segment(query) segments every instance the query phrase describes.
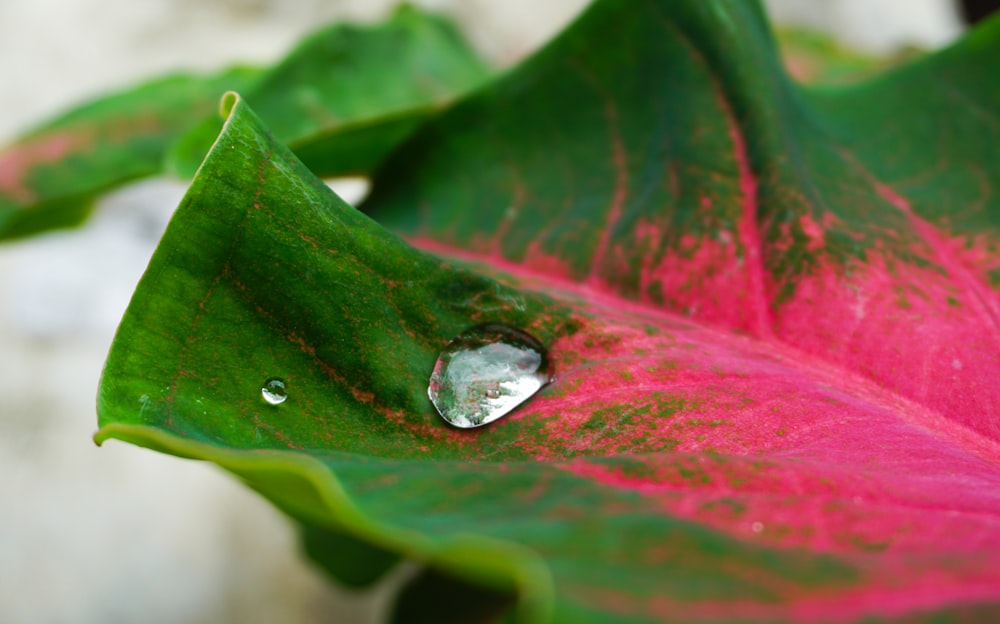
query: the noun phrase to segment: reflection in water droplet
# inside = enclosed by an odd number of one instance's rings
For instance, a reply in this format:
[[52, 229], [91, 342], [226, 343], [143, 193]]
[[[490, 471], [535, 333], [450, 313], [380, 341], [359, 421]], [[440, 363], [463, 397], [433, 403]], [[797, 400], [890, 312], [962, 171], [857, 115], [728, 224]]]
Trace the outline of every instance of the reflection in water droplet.
[[261, 388], [261, 393], [264, 400], [271, 405], [277, 405], [284, 402], [287, 398], [286, 384], [281, 378], [270, 378], [265, 382]]
[[430, 379], [428, 395], [440, 415], [451, 424], [461, 428], [473, 428], [495, 421], [525, 402], [552, 379], [550, 366], [545, 348], [536, 339], [518, 329], [496, 324], [486, 324], [469, 329], [451, 341], [439, 356]]

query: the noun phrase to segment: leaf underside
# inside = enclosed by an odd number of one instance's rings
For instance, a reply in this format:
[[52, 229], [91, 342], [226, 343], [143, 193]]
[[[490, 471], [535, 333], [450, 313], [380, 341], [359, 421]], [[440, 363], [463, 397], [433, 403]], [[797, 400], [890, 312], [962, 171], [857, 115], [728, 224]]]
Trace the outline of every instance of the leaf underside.
[[[760, 8], [751, 2], [602, 0], [538, 55], [427, 123], [378, 170], [363, 214], [344, 204], [272, 136], [243, 99], [227, 97], [225, 126], [172, 221], [122, 321], [99, 388], [99, 441], [114, 438], [223, 465], [301, 523], [309, 552], [345, 583], [369, 583], [402, 556], [423, 561], [432, 571], [400, 599], [410, 614], [449, 606], [420, 598], [460, 581], [478, 588], [480, 604], [504, 607], [503, 595], [516, 598], [508, 617], [527, 622], [768, 621], [983, 621], [1000, 617], [1000, 418], [1000, 201], [991, 186], [1000, 178], [1000, 128], [995, 111], [1000, 92], [990, 61], [1000, 50], [1000, 18], [986, 23], [953, 46], [859, 85], [801, 88], [785, 75]], [[438, 418], [425, 393], [437, 353], [457, 334], [484, 321], [524, 328], [549, 348], [557, 380], [522, 408], [488, 427], [459, 432]], [[261, 400], [260, 385], [273, 376], [286, 380], [289, 399], [276, 407]]]

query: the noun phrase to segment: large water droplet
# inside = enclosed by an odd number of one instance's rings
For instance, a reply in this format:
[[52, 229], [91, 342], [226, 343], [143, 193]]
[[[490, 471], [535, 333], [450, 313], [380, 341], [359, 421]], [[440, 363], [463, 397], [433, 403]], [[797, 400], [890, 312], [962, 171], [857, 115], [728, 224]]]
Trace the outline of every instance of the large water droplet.
[[261, 393], [264, 400], [271, 405], [277, 405], [284, 402], [288, 398], [285, 382], [279, 378], [270, 378], [265, 382], [261, 388]]
[[469, 428], [481, 426], [499, 419], [527, 400], [551, 381], [551, 370], [546, 351], [540, 342], [522, 331], [499, 324], [488, 324], [471, 328], [451, 341], [437, 359], [428, 388], [428, 396], [442, 417], [456, 427]]

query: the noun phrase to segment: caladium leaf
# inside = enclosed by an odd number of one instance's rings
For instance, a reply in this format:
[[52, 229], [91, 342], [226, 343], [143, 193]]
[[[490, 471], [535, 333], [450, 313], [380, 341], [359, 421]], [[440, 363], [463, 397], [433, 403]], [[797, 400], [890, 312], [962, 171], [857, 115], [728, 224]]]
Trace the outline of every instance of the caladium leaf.
[[213, 76], [175, 75], [155, 80], [124, 92], [97, 99], [39, 127], [0, 151], [0, 239], [22, 237], [49, 229], [76, 225], [86, 218], [96, 195], [131, 180], [156, 174], [162, 170], [163, 156], [169, 144], [192, 123], [192, 116], [208, 115], [217, 108], [220, 95], [231, 89], [242, 90], [256, 79], [259, 70], [240, 66]]
[[[429, 116], [488, 78], [491, 73], [449, 20], [402, 4], [388, 19], [374, 27], [337, 23], [310, 36], [243, 94], [277, 138], [290, 147], [318, 176], [367, 173]], [[170, 154], [170, 169], [183, 176], [192, 176], [220, 131], [221, 123], [215, 114], [186, 134]]]
[[[758, 5], [747, 2], [602, 0], [539, 55], [430, 123], [377, 174], [366, 217], [343, 204], [268, 134], [243, 101], [227, 100], [227, 123], [150, 263], [110, 352], [99, 393], [100, 441], [112, 437], [225, 466], [303, 524], [310, 552], [336, 576], [364, 584], [402, 555], [432, 568], [400, 604], [423, 614], [452, 604], [418, 599], [463, 580], [496, 609], [513, 595], [512, 619], [525, 622], [987, 620], [1000, 617], [1000, 490], [998, 290], [998, 128], [990, 106], [1000, 98], [987, 60], [1000, 49], [1000, 21], [990, 22], [950, 49], [856, 87], [806, 91], [785, 77]], [[524, 329], [548, 348], [556, 380], [518, 410], [487, 427], [457, 431], [438, 417], [425, 393], [436, 356], [457, 334], [487, 321]], [[261, 385], [277, 376], [289, 394], [278, 406], [260, 399]]]
[[[117, 437], [187, 456], [209, 458], [229, 468], [304, 523], [312, 552], [361, 552], [363, 556], [347, 568], [331, 560], [326, 567], [350, 582], [366, 583], [395, 559], [371, 554], [390, 550], [425, 559], [440, 549], [440, 559], [464, 564], [472, 551], [499, 550], [494, 540], [440, 538], [413, 545], [409, 529], [383, 534], [345, 498], [327, 468], [340, 462], [382, 458], [393, 471], [405, 455], [434, 466], [441, 457], [413, 428], [456, 445], [456, 457], [462, 458], [463, 437], [440, 427], [426, 396], [427, 381], [437, 350], [468, 325], [487, 320], [526, 328], [546, 343], [572, 331], [575, 322], [563, 306], [540, 296], [522, 294], [487, 278], [449, 266], [410, 247], [343, 202], [270, 136], [244, 102], [229, 98], [226, 127], [167, 230], [121, 324], [103, 374], [99, 393], [100, 439]], [[278, 406], [262, 400], [262, 386], [273, 377], [283, 379], [288, 398]], [[507, 553], [493, 564], [499, 571], [486, 570], [510, 589], [505, 561], [526, 556]], [[358, 533], [378, 535], [367, 548], [355, 544]], [[356, 444], [342, 447], [335, 440], [352, 438]], [[278, 451], [301, 447], [302, 454]], [[310, 483], [322, 473], [323, 485]]]
[[127, 181], [168, 171], [185, 177], [193, 175], [219, 132], [218, 100], [228, 89], [246, 93], [273, 131], [320, 176], [369, 173], [392, 149], [408, 137], [418, 125], [461, 93], [468, 91], [488, 77], [490, 71], [447, 19], [404, 5], [382, 23], [370, 26], [336, 24], [310, 35], [283, 60], [268, 70], [236, 68], [215, 76], [172, 76], [94, 101], [38, 128], [0, 152], [0, 239], [23, 236], [48, 229], [75, 225], [86, 217], [95, 196]]
[[[426, 246], [476, 253], [486, 261], [509, 262], [758, 339], [791, 346], [874, 381], [992, 440], [1000, 439], [1000, 330], [1000, 240], [1000, 204], [991, 188], [1000, 177], [999, 129], [991, 109], [1000, 99], [1000, 81], [994, 80], [989, 60], [1000, 50], [1000, 19], [994, 19], [951, 48], [856, 87], [805, 89], [792, 84], [783, 72], [764, 18], [754, 3], [644, 3], [641, 11], [610, 2], [598, 4], [567, 38], [491, 89], [437, 120], [385, 168], [366, 210], [383, 225], [427, 240]], [[620, 57], [590, 43], [603, 19], [630, 41]]]

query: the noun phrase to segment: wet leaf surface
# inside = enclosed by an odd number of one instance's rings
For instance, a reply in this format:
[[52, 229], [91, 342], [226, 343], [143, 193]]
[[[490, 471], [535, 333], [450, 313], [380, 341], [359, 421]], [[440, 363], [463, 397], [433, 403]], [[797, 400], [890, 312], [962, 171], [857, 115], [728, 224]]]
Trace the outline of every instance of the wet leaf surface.
[[[344, 204], [272, 137], [244, 101], [229, 97], [227, 123], [162, 241], [120, 327], [100, 387], [98, 440], [117, 438], [179, 455], [215, 461], [301, 522], [312, 554], [333, 574], [353, 584], [373, 580], [400, 555], [427, 563], [427, 593], [462, 582], [489, 607], [505, 594], [517, 596], [510, 618], [528, 622], [763, 621], [975, 621], [1000, 616], [1000, 425], [999, 203], [992, 187], [1000, 177], [1000, 130], [994, 110], [1000, 91], [988, 61], [1000, 49], [1000, 19], [986, 24], [953, 47], [857, 86], [808, 90], [785, 77], [760, 10], [749, 2], [631, 2], [604, 0], [533, 59], [429, 123], [380, 170], [363, 214]], [[487, 427], [459, 431], [440, 419], [426, 393], [437, 355], [460, 333], [485, 322], [523, 329], [547, 348], [557, 379], [520, 408]], [[276, 406], [262, 399], [261, 386], [274, 376], [284, 380], [288, 399]]]

